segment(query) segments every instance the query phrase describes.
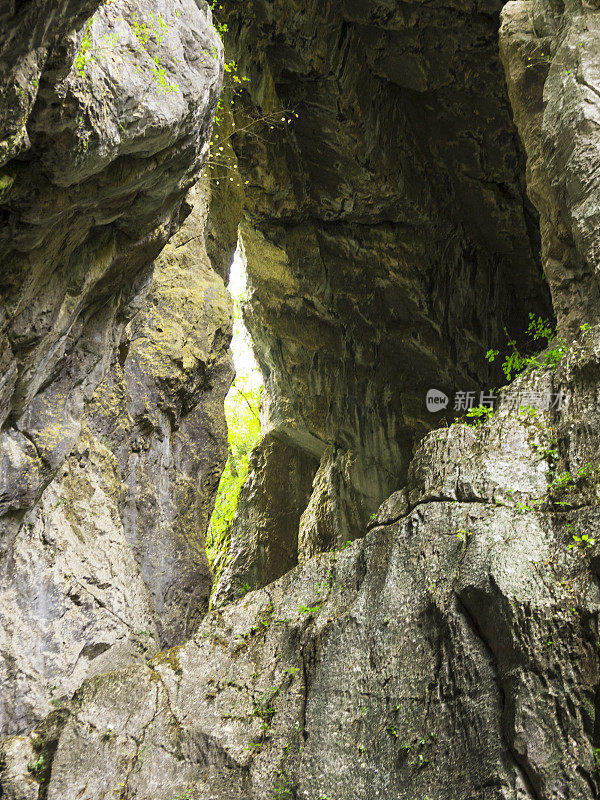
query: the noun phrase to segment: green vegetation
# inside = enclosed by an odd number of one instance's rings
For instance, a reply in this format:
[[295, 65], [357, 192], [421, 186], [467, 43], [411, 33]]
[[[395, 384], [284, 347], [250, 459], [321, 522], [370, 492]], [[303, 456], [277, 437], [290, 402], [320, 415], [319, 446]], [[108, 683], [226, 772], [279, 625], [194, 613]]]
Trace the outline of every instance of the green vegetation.
[[[208, 561], [217, 579], [226, 564], [229, 545], [230, 532], [242, 487], [248, 474], [250, 453], [262, 437], [259, 408], [262, 391], [262, 379], [255, 362], [249, 335], [243, 324], [241, 305], [246, 294], [246, 285], [242, 258], [238, 254], [232, 267], [229, 287], [234, 303], [234, 331], [232, 347], [237, 376], [225, 401], [225, 411], [228, 427], [228, 459], [218, 487], [215, 505], [206, 536], [206, 549]], [[241, 587], [239, 594], [243, 596], [253, 588], [248, 583]]]
[[[242, 74], [237, 61], [229, 57], [225, 41], [229, 28], [223, 18], [224, 6], [217, 0], [209, 0], [213, 15], [213, 24], [225, 48], [224, 75], [223, 87], [214, 119], [214, 128], [208, 165], [211, 181], [218, 185], [222, 182], [232, 182], [237, 187], [241, 186], [237, 157], [231, 145], [230, 140], [234, 134], [249, 136], [258, 139], [265, 139], [270, 131], [290, 125], [294, 118], [298, 118], [298, 114], [280, 107], [267, 112], [257, 109], [252, 102], [238, 103], [243, 98], [245, 86], [250, 82], [250, 78]], [[210, 54], [214, 58], [219, 57], [216, 51]], [[225, 113], [227, 109], [232, 113]]]
[[90, 18], [85, 25], [82, 39], [74, 60], [75, 67], [80, 77], [84, 77], [87, 64], [95, 58], [92, 48], [93, 45], [91, 32], [92, 26], [92, 19]]
[[46, 780], [45, 773], [46, 769], [46, 765], [44, 756], [42, 753], [35, 762], [28, 764], [28, 770], [37, 782], [41, 783]]
[[600, 775], [600, 748], [594, 748], [593, 752], [593, 756], [595, 765], [595, 770], [596, 774]]
[[[598, 489], [600, 482], [600, 464], [594, 464], [587, 462], [573, 474], [567, 470], [562, 472], [550, 469], [548, 476], [549, 481], [548, 490], [548, 500], [553, 506], [565, 509], [578, 506], [582, 504], [597, 505], [599, 501]], [[586, 538], [581, 541], [575, 540], [576, 544], [584, 547], [589, 540]]]
[[318, 604], [314, 606], [308, 606], [301, 604], [298, 609], [300, 613], [305, 614], [309, 614], [318, 613], [325, 601], [323, 600]]
[[[244, 83], [249, 81], [248, 77], [240, 75], [237, 62], [235, 60], [226, 58], [224, 64], [224, 79], [223, 90], [218, 102], [216, 115], [214, 121], [217, 126], [221, 121], [221, 114], [224, 110], [227, 104], [234, 105], [236, 95], [238, 95], [242, 88]], [[213, 25], [225, 47], [224, 38], [229, 29], [227, 23], [220, 18], [224, 9], [223, 5], [216, 0], [211, 0], [210, 5], [213, 15]], [[212, 52], [212, 57], [217, 58], [217, 52]]]
[[[558, 364], [566, 352], [566, 343], [561, 339], [556, 340], [554, 348], [550, 348], [550, 344], [556, 339], [556, 330], [547, 319], [543, 319], [529, 313], [530, 322], [526, 333], [533, 343], [545, 341], [547, 346], [545, 351], [532, 355], [524, 355], [519, 350], [515, 339], [508, 338], [507, 344], [508, 350], [502, 363], [502, 369], [506, 379], [509, 382], [518, 375], [537, 369], [548, 368], [555, 371]], [[490, 362], [494, 362], [500, 354], [500, 350], [488, 350], [486, 357]]]
[[[138, 44], [138, 50], [153, 61], [152, 74], [153, 82], [157, 85], [159, 93], [173, 92], [179, 90], [179, 85], [168, 80], [168, 72], [161, 58], [157, 55], [152, 55], [149, 50], [150, 46], [158, 47], [162, 45], [169, 26], [160, 13], [156, 14], [150, 12], [146, 19], [141, 19], [134, 11], [129, 24]], [[119, 41], [118, 33], [114, 31], [104, 35], [100, 40], [94, 41], [93, 34], [93, 16], [86, 23], [83, 31], [82, 38], [74, 59], [74, 66], [80, 78], [85, 80], [87, 67], [93, 62], [98, 60], [99, 54], [103, 51], [114, 49]], [[135, 70], [141, 73], [141, 67], [136, 63]]]
[[114, 731], [111, 726], [108, 726], [106, 730], [104, 732], [101, 737], [103, 741], [109, 741], [116, 737], [116, 733]]
[[262, 730], [265, 731], [270, 727], [273, 718], [276, 712], [276, 707], [273, 701], [279, 693], [280, 688], [275, 686], [271, 686], [258, 698], [254, 702], [254, 709], [252, 715], [262, 719]]
[[[231, 527], [237, 506], [240, 492], [248, 473], [249, 456], [252, 449], [259, 442], [261, 432], [259, 411], [261, 388], [249, 388], [243, 378], [239, 378], [234, 383], [225, 403], [225, 410], [228, 427], [228, 444], [229, 456], [219, 484], [215, 506], [207, 533], [206, 548], [209, 563], [217, 577], [224, 567]], [[242, 590], [244, 594], [251, 589], [245, 585]]]
[[493, 415], [494, 410], [488, 406], [484, 405], [479, 405], [481, 406], [474, 407], [468, 410], [465, 415], [464, 423], [472, 427], [477, 427], [483, 423]]
[[290, 800], [293, 796], [293, 782], [285, 770], [282, 770], [278, 776], [273, 789], [274, 798], [278, 798], [280, 800]]
[[595, 538], [591, 537], [586, 534], [582, 534], [580, 537], [573, 533], [572, 537], [573, 539], [573, 543], [569, 545], [569, 548], [580, 547], [584, 548], [588, 547], [588, 548], [592, 547], [595, 543]]

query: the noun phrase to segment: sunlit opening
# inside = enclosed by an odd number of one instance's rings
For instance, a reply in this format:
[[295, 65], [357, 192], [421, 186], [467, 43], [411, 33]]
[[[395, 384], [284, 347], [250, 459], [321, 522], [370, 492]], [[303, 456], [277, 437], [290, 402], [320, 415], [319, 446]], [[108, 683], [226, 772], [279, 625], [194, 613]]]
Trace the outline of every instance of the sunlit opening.
[[228, 459], [219, 486], [213, 512], [206, 537], [206, 550], [208, 559], [215, 576], [215, 584], [227, 561], [231, 528], [237, 507], [241, 489], [247, 477], [250, 452], [261, 438], [260, 407], [263, 380], [254, 356], [250, 335], [243, 322], [242, 305], [247, 295], [247, 283], [246, 266], [242, 251], [238, 246], [231, 269], [228, 287], [234, 301], [234, 320], [233, 337], [231, 346], [236, 373], [236, 377], [225, 401], [225, 411], [228, 427]]

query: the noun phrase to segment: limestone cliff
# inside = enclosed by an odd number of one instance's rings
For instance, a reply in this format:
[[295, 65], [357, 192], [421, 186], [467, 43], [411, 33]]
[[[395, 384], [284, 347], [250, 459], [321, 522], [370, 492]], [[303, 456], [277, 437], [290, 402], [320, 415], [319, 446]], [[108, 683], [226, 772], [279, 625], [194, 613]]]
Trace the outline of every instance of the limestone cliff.
[[[88, 680], [63, 715], [47, 798], [98, 800], [115, 796], [146, 798], [180, 797], [221, 799], [429, 797], [451, 800], [529, 800], [597, 797], [597, 695], [600, 679], [598, 656], [600, 596], [598, 580], [598, 544], [569, 548], [575, 534], [598, 529], [598, 466], [558, 494], [547, 486], [555, 437], [598, 416], [596, 394], [600, 341], [596, 330], [575, 343], [555, 377], [545, 374], [521, 381], [520, 389], [562, 387], [578, 398], [558, 414], [518, 414], [508, 405], [495, 413], [493, 421], [475, 430], [461, 425], [432, 432], [422, 440], [409, 471], [406, 501], [384, 511], [365, 538], [342, 550], [315, 557], [266, 588], [207, 616], [190, 643], [162, 654], [148, 664]], [[26, 764], [56, 746], [51, 720], [30, 739], [14, 738], [5, 743], [6, 774], [25, 775]], [[565, 460], [575, 476], [588, 455], [580, 448]]]
[[[181, 205], [203, 162], [220, 79], [220, 48], [205, 4], [157, 3], [145, 11], [107, 2], [87, 24], [82, 4], [56, 3], [51, 25], [40, 24], [46, 5], [11, 8], [12, 34], [2, 41], [2, 87], [42, 64], [36, 96], [1, 104], [6, 136], [2, 202], [6, 347], [2, 547], [0, 796], [13, 800], [527, 800], [590, 800], [600, 793], [600, 462], [600, 329], [597, 316], [600, 8], [595, 0], [532, 0], [412, 3], [382, 0], [305, 3], [276, 0], [223, 3], [229, 45], [247, 82], [236, 101], [230, 146], [247, 196], [240, 229], [251, 289], [245, 312], [265, 381], [265, 437], [255, 452], [231, 536], [230, 560], [217, 588], [217, 609], [204, 614], [210, 582], [201, 540], [225, 454], [222, 401], [230, 381], [230, 307], [222, 284], [239, 210], [239, 192], [205, 177], [186, 201], [196, 210]], [[427, 412], [424, 390], [484, 389], [501, 380], [483, 353], [523, 334], [530, 312], [552, 318], [558, 321], [557, 368], [536, 368], [512, 381], [512, 391], [563, 397], [547, 411], [503, 394], [494, 415], [475, 428]], [[29, 14], [27, 42], [17, 33], [22, 14]], [[126, 69], [132, 51], [141, 71]], [[153, 81], [164, 90], [151, 102]]]
[[[488, 347], [505, 340], [504, 327], [518, 338], [526, 327], [529, 311], [550, 314], [547, 290], [541, 278], [537, 213], [525, 194], [524, 155], [513, 123], [497, 42], [501, 3], [487, 2], [463, 8], [461, 3], [410, 4], [369, 1], [313, 4], [252, 2], [227, 6], [231, 43], [249, 80], [234, 146], [247, 187], [247, 218], [240, 230], [246, 251], [251, 292], [246, 317], [266, 381], [268, 428], [286, 453], [292, 447], [314, 475], [313, 497], [300, 483], [257, 503], [272, 507], [255, 559], [245, 551], [256, 532], [241, 519], [234, 524], [230, 570], [223, 576], [218, 595], [230, 599], [245, 582], [256, 588], [284, 573], [291, 557], [298, 560], [362, 535], [372, 512], [404, 482], [413, 444], [433, 425], [422, 399], [427, 389], [477, 389], [499, 382], [482, 356]], [[277, 511], [294, 507], [301, 491], [306, 502], [284, 546]], [[262, 135], [243, 135], [250, 119], [270, 120]], [[259, 490], [254, 480], [250, 485], [255, 498]], [[269, 541], [279, 543], [269, 555]], [[280, 560], [282, 545], [290, 555]]]
[[[207, 209], [207, 187], [185, 200], [207, 157], [212, 119], [221, 87], [222, 53], [207, 4], [189, 2], [136, 5], [116, 2], [94, 7], [44, 3], [14, 6], [3, 21], [2, 41], [5, 129], [1, 196], [2, 380], [0, 508], [0, 732], [23, 732], [73, 693], [87, 674], [126, 664], [161, 645], [181, 642], [206, 605], [211, 584], [202, 539], [226, 453], [223, 399], [233, 374], [228, 349], [232, 311], [221, 280], [211, 269], [202, 237]], [[192, 202], [197, 208], [154, 268], [153, 260], [190, 212]], [[174, 257], [189, 238], [184, 258]]]

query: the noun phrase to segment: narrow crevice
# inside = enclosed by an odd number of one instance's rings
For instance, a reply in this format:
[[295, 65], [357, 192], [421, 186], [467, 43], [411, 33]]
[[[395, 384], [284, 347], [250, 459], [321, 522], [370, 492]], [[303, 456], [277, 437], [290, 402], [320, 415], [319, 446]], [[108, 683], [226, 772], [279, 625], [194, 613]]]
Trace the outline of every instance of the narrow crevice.
[[455, 592], [457, 607], [464, 617], [471, 632], [484, 647], [494, 671], [496, 684], [501, 704], [501, 724], [506, 751], [509, 755], [514, 765], [515, 770], [519, 775], [532, 800], [546, 800], [538, 792], [531, 776], [529, 766], [515, 749], [506, 730], [507, 722], [507, 706], [505, 690], [500, 675], [496, 656], [494, 652], [464, 600]]

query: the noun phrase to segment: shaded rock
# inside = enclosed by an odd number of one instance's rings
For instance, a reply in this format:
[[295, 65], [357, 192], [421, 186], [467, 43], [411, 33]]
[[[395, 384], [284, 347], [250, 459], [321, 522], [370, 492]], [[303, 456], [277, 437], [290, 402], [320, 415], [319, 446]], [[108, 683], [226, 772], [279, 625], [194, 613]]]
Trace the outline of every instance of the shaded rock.
[[205, 551], [205, 536], [219, 481], [227, 456], [227, 431], [224, 413], [224, 400], [234, 375], [229, 348], [233, 317], [232, 303], [220, 277], [214, 272], [206, 254], [203, 232], [208, 207], [200, 190], [189, 198], [196, 207], [180, 231], [173, 237], [157, 261], [146, 309], [133, 321], [120, 345], [120, 354], [107, 378], [93, 397], [88, 410], [90, 422], [100, 440], [108, 440], [118, 459], [123, 500], [120, 507], [126, 540], [131, 546], [152, 600], [161, 645], [165, 647], [180, 643], [193, 632], [203, 611], [207, 610], [212, 581]]
[[300, 520], [298, 543], [299, 560], [304, 561], [317, 553], [339, 547], [363, 535], [366, 524], [366, 509], [374, 506], [381, 493], [377, 472], [361, 461], [361, 455], [351, 451], [336, 451], [329, 447], [324, 454], [313, 482], [313, 490], [308, 504]]
[[[521, 341], [532, 310], [548, 318], [552, 313], [539, 265], [539, 232], [535, 210], [525, 194], [524, 157], [513, 122], [497, 48], [500, 2], [467, 9], [456, 4], [326, 3], [308, 7], [301, 4], [248, 2], [242, 9], [233, 4], [224, 10], [241, 73], [250, 78], [236, 107], [238, 130], [233, 140], [247, 196], [246, 217], [240, 230], [247, 258], [250, 295], [244, 312], [265, 381], [266, 427], [303, 452], [320, 458], [329, 447], [340, 457], [324, 459], [299, 541], [311, 540], [307, 553], [355, 538], [388, 495], [404, 484], [414, 445], [440, 420], [426, 410], [424, 396], [428, 389], [478, 391], [500, 382], [483, 356], [489, 347], [505, 342], [504, 326]], [[346, 461], [352, 461], [352, 477], [348, 479]], [[325, 481], [327, 500], [319, 503]], [[295, 547], [296, 531], [286, 547]], [[248, 136], [243, 128], [255, 120]], [[287, 504], [286, 494], [274, 504]]]
[[31, 737], [12, 737], [2, 741], [0, 748], [0, 778], [4, 796], [10, 800], [38, 800], [40, 785], [31, 771], [38, 760]]
[[[527, 510], [482, 500], [429, 499], [419, 502], [402, 520], [373, 530], [340, 552], [317, 555], [273, 584], [205, 617], [192, 642], [163, 654], [148, 664], [90, 680], [78, 692], [58, 743], [47, 797], [105, 799], [123, 784], [129, 796], [153, 799], [190, 792], [198, 798], [339, 797], [435, 797], [441, 800], [592, 797], [595, 793], [595, 700], [600, 680], [596, 649], [600, 595], [587, 549], [573, 547], [569, 524], [598, 526], [598, 506], [565, 512]], [[467, 432], [474, 448], [480, 447], [480, 467], [489, 472], [503, 451], [500, 430], [514, 442], [526, 441], [533, 423], [529, 419], [499, 415], [484, 426]], [[431, 467], [441, 458], [454, 462], [460, 428], [445, 431]], [[522, 472], [517, 450], [513, 475], [504, 477], [516, 481]], [[416, 456], [423, 476], [427, 471], [424, 455]]]
[[28, 513], [3, 561], [0, 637], [0, 728], [13, 732], [21, 731], [52, 708], [49, 704], [70, 697], [86, 676], [125, 665], [187, 638], [207, 608], [212, 581], [204, 548], [204, 536], [227, 451], [223, 402], [233, 375], [229, 348], [232, 320], [231, 301], [206, 256], [202, 235], [205, 205], [199, 193], [189, 198], [198, 202], [193, 213], [157, 260], [147, 306], [126, 329], [111, 369], [88, 403], [83, 418], [83, 431], [59, 475], [45, 491], [37, 509]]
[[[210, 127], [219, 89], [222, 60], [219, 40], [210, 24], [210, 10], [186, 0], [175, 7], [163, 3], [131, 6], [124, 2], [104, 5], [77, 33], [81, 10], [61, 3], [55, 16], [48, 3], [15, 11], [3, 40], [7, 55], [19, 39], [18, 26], [28, 14], [33, 18], [31, 36], [50, 47], [36, 82], [35, 99], [19, 117], [20, 133], [11, 134], [20, 159], [8, 161], [2, 170], [0, 245], [3, 251], [1, 328], [4, 375], [0, 405], [0, 419], [6, 422], [1, 450], [10, 450], [12, 470], [2, 498], [3, 511], [22, 513], [37, 499], [77, 440], [83, 406], [105, 373], [124, 326], [138, 310], [149, 281], [149, 267], [179, 223], [182, 200], [206, 159]], [[154, 15], [145, 41], [139, 35], [139, 24]], [[47, 35], [41, 31], [48, 14], [53, 22]], [[25, 38], [19, 46], [23, 51], [33, 44]], [[2, 62], [11, 75], [14, 64]], [[17, 69], [17, 81], [26, 80]]]
[[266, 580], [270, 582], [291, 569], [298, 563], [298, 533], [301, 516], [311, 495], [313, 476], [318, 464], [315, 459], [271, 434], [267, 434], [250, 455], [248, 478], [242, 490], [237, 510], [231, 528], [227, 562], [216, 583], [212, 601], [215, 607], [239, 597], [242, 589], [255, 588]]
[[[222, 74], [222, 50], [207, 3], [106, 3], [87, 22], [79, 16], [86, 5], [36, 3], [27, 10], [14, 6], [6, 17], [15, 28], [2, 31], [2, 59], [16, 48], [41, 47], [23, 58], [38, 58], [41, 71], [19, 135], [3, 156], [19, 154], [3, 166], [0, 200], [2, 260], [0, 322], [2, 341], [0, 514], [4, 515], [0, 537], [0, 734], [23, 732], [72, 695], [85, 677], [147, 658], [160, 645], [182, 640], [207, 605], [211, 580], [204, 551], [204, 534], [227, 449], [222, 402], [233, 374], [228, 350], [232, 310], [221, 279], [211, 270], [201, 236], [209, 208], [206, 189], [195, 198], [196, 214], [153, 268], [153, 260], [192, 209], [185, 196], [205, 163]], [[23, 64], [1, 60], [2, 80], [26, 80]], [[29, 41], [18, 27], [27, 16]]]
[[513, 0], [504, 6], [500, 34], [501, 52], [516, 122], [527, 153], [527, 179], [528, 193], [540, 214], [543, 266], [550, 285], [561, 332], [569, 336], [575, 334], [582, 323], [598, 323], [599, 294], [598, 279], [599, 248], [598, 237], [598, 203], [599, 179], [596, 168], [600, 146], [597, 130], [600, 119], [600, 75], [598, 70], [597, 55], [600, 38], [600, 22], [594, 5], [578, 0], [564, 4], [540, 0], [530, 3], [523, 0]]
[[377, 512], [372, 517], [369, 524], [372, 527], [391, 524], [398, 521], [408, 513], [409, 507], [406, 488], [393, 493], [385, 502], [384, 500]]
[[2, 555], [0, 602], [0, 728], [3, 733], [23, 732], [51, 711], [52, 706], [69, 698], [87, 675], [127, 664], [155, 650], [158, 640], [153, 610], [146, 588], [125, 537], [119, 511], [120, 491], [118, 465], [114, 454], [85, 429], [62, 473], [45, 491], [38, 507], [21, 526]]

